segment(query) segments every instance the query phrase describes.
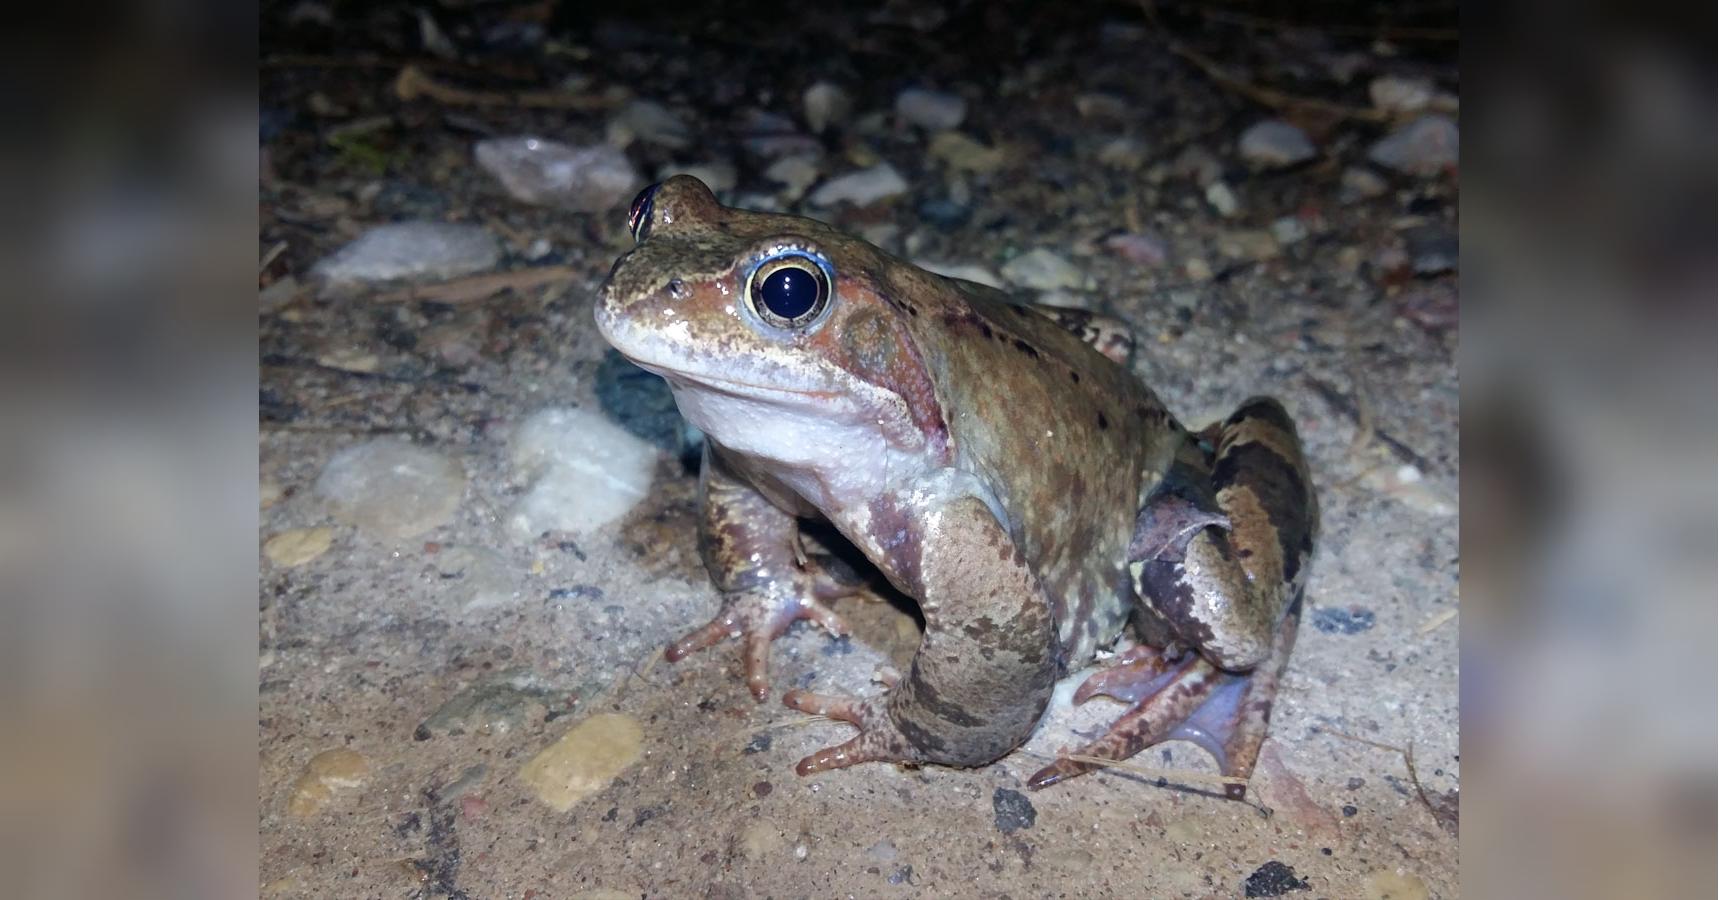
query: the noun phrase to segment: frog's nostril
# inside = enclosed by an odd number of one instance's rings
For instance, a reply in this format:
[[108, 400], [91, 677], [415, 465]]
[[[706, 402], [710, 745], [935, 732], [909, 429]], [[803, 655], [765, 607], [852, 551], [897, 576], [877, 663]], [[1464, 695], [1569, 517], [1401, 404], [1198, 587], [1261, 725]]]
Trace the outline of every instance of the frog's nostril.
[[676, 278], [668, 282], [667, 288], [670, 295], [677, 300], [685, 300], [690, 294], [690, 290], [682, 279]]

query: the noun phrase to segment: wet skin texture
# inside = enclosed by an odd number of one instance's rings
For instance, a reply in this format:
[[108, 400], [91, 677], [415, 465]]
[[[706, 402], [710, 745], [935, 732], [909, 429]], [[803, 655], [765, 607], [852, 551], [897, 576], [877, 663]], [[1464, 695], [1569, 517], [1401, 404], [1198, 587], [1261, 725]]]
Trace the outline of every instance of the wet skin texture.
[[[638, 245], [618, 260], [595, 305], [599, 329], [622, 354], [668, 380], [684, 416], [708, 436], [701, 476], [701, 554], [725, 602], [717, 618], [668, 647], [671, 661], [731, 637], [742, 638], [748, 687], [760, 701], [767, 696], [769, 643], [798, 618], [845, 631], [825, 603], [852, 589], [809, 566], [799, 546], [799, 521], [825, 518], [922, 609], [927, 627], [911, 667], [881, 698], [866, 700], [789, 691], [787, 706], [852, 722], [861, 734], [800, 761], [800, 774], [872, 761], [978, 767], [1008, 754], [1032, 734], [1059, 676], [1085, 666], [1132, 621], [1141, 644], [1081, 686], [1077, 703], [1102, 693], [1130, 706], [1103, 737], [1035, 773], [1030, 783], [1043, 787], [1171, 738], [1193, 739], [1213, 753], [1239, 799], [1265, 736], [1272, 698], [1292, 646], [1318, 521], [1315, 498], [1292, 420], [1276, 401], [1258, 397], [1201, 433], [1188, 432], [1125, 366], [1133, 343], [1120, 323], [1082, 311], [1023, 305], [988, 287], [934, 275], [813, 220], [724, 208], [699, 180], [679, 175], [642, 193], [630, 219]], [[816, 303], [784, 302], [760, 285], [783, 266], [816, 290]]]

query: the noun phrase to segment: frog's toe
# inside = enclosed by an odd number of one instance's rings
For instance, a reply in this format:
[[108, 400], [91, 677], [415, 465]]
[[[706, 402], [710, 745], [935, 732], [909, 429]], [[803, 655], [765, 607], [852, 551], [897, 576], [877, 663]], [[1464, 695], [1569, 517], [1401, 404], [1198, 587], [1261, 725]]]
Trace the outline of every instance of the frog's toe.
[[784, 704], [799, 711], [846, 722], [860, 729], [859, 735], [837, 746], [825, 748], [800, 760], [795, 769], [797, 774], [804, 776], [866, 762], [916, 763], [923, 761], [921, 754], [900, 732], [890, 719], [882, 700], [866, 700], [794, 690], [783, 695]]
[[1172, 665], [1176, 659], [1158, 648], [1140, 645], [1132, 648], [1118, 658], [1115, 664], [1090, 676], [1077, 690], [1073, 697], [1073, 704], [1080, 705], [1095, 696], [1106, 696], [1128, 703], [1138, 702], [1159, 690], [1174, 673]]
[[1134, 704], [1110, 726], [1104, 735], [1071, 754], [1064, 755], [1034, 774], [1028, 781], [1029, 787], [1037, 789], [1104, 767], [1110, 762], [1128, 759], [1147, 747], [1167, 739], [1205, 702], [1224, 675], [1198, 656], [1192, 656], [1178, 667], [1157, 677], [1162, 682], [1158, 688]]
[[825, 605], [811, 598], [773, 596], [765, 593], [749, 592], [731, 595], [718, 616], [706, 624], [671, 643], [665, 650], [665, 658], [670, 662], [677, 662], [695, 652], [708, 648], [731, 638], [744, 638], [742, 658], [748, 691], [760, 702], [769, 695], [769, 651], [771, 643], [799, 619], [809, 619], [837, 637], [849, 633], [844, 622]]

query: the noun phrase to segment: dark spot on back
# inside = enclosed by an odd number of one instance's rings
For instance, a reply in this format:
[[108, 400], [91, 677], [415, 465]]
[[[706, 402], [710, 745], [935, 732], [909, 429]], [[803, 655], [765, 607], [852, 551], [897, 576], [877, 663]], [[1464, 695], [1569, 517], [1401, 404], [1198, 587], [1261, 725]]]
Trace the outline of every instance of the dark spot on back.
[[1016, 349], [1033, 359], [1037, 359], [1039, 355], [1038, 351], [1032, 345], [1021, 339], [1017, 338], [1013, 342]]
[[1109, 424], [1108, 420], [1102, 411], [1097, 414], [1097, 424], [1100, 430], [1108, 430]]
[[1081, 379], [1079, 372], [1074, 370], [1070, 370], [1070, 374], [1071, 380], [1075, 383], [1079, 383]]
[[981, 322], [979, 326], [982, 333], [986, 339], [990, 339], [995, 335], [988, 324]]

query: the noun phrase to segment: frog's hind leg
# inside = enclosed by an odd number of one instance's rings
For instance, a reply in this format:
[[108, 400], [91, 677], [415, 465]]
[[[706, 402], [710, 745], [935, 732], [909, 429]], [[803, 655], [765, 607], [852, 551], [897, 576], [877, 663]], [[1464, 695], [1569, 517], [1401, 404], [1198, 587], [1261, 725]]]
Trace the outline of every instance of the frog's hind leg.
[[1131, 659], [1093, 675], [1077, 692], [1076, 703], [1100, 694], [1131, 702], [1131, 706], [1101, 737], [1036, 772], [1027, 782], [1035, 790], [1106, 766], [1106, 761], [1123, 761], [1152, 746], [1170, 740], [1187, 740], [1210, 752], [1226, 779], [1225, 796], [1241, 801], [1266, 734], [1278, 683], [1294, 645], [1300, 605], [1298, 601], [1277, 631], [1269, 659], [1246, 675], [1224, 672], [1192, 652], [1174, 665], [1166, 665], [1155, 651], [1148, 657]]
[[1131, 329], [1121, 320], [1083, 309], [1040, 304], [1035, 304], [1029, 308], [1049, 318], [1116, 363], [1127, 366], [1134, 349], [1135, 340]]

